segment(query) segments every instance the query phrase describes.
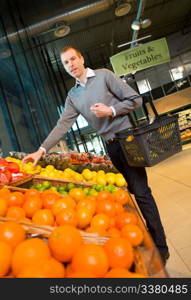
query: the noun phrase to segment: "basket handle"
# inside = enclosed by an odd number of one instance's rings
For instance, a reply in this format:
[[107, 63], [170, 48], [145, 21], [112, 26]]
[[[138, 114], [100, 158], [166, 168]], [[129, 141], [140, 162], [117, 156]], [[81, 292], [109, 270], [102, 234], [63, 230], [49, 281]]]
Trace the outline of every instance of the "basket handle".
[[146, 96], [145, 96], [147, 99], [154, 114], [157, 119], [160, 118], [160, 115], [159, 115], [153, 102], [150, 97]]
[[128, 114], [128, 115], [130, 122], [134, 128], [136, 128], [138, 124], [137, 123], [134, 119], [131, 112], [129, 113]]
[[[161, 117], [158, 113], [155, 106], [153, 102], [150, 98], [151, 97], [146, 96], [152, 110], [155, 116], [155, 119], [160, 119]], [[132, 112], [129, 112], [128, 115], [130, 121], [133, 127], [133, 128], [137, 128], [138, 125], [139, 127], [139, 123], [133, 118]], [[145, 105], [144, 101], [145, 102], [143, 99], [143, 109], [144, 109], [146, 114], [148, 114], [148, 112], [145, 106]]]

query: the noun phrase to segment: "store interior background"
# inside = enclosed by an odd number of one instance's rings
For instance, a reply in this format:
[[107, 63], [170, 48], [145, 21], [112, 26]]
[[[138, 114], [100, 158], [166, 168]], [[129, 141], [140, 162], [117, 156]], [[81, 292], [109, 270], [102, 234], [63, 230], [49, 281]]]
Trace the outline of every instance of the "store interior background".
[[[119, 52], [130, 48], [130, 44], [120, 48], [118, 46], [131, 41], [136, 38], [152, 35], [134, 46], [161, 38], [166, 37], [171, 57], [170, 62], [156, 66], [124, 76], [124, 80], [139, 92], [145, 99], [149, 97], [155, 101], [173, 94], [186, 91], [187, 104], [169, 112], [181, 112], [188, 108], [188, 121], [191, 125], [191, 67], [191, 0], [133, 0], [91, 0], [87, 1], [79, 0], [35, 0], [31, 1], [17, 0], [1, 0], [0, 23], [0, 63], [1, 67], [0, 78], [0, 141], [1, 155], [6, 156], [11, 151], [33, 152], [38, 147], [56, 123], [63, 109], [67, 92], [74, 82], [66, 73], [60, 61], [59, 52], [64, 46], [73, 45], [80, 49], [85, 56], [86, 66], [93, 68], [105, 67], [112, 70], [109, 59], [113, 55]], [[190, 182], [189, 167], [191, 160], [188, 138], [186, 142], [186, 150], [148, 170], [149, 179], [154, 190], [165, 225], [172, 255], [167, 265], [170, 275], [177, 277], [191, 277], [191, 258], [189, 254], [191, 241], [189, 236], [184, 237], [183, 231], [189, 233], [190, 223], [186, 221], [186, 225], [180, 228], [179, 225], [189, 218], [190, 204]], [[80, 117], [66, 136], [67, 147], [71, 150], [100, 154], [105, 153], [104, 142], [88, 124]], [[141, 4], [142, 7], [140, 20], [151, 19], [151, 24], [146, 28], [141, 28], [136, 32], [130, 27], [136, 17]], [[120, 16], [117, 7], [128, 3], [124, 15]], [[143, 117], [143, 111], [139, 109], [136, 113], [136, 118]], [[64, 28], [69, 32], [62, 37]], [[181, 208], [181, 202], [185, 205], [186, 209]], [[169, 207], [168, 215], [166, 208], [167, 202]], [[164, 111], [169, 113], [167, 106]], [[173, 206], [173, 213], [169, 211]]]
[[[123, 0], [119, 1], [109, 0], [70, 1], [56, 0], [29, 1], [17, 0], [2, 0], [1, 4], [0, 33], [0, 61], [1, 65], [0, 80], [0, 113], [1, 129], [0, 136], [2, 151], [6, 156], [11, 151], [17, 151], [30, 152], [36, 149], [41, 143], [56, 123], [60, 114], [64, 108], [65, 97], [68, 90], [73, 84], [74, 80], [67, 75], [62, 66], [58, 52], [66, 45], [73, 45], [80, 48], [85, 57], [86, 65], [92, 68], [104, 67], [112, 69], [109, 59], [114, 54], [130, 48], [129, 44], [121, 48], [117, 46], [131, 41], [136, 38], [142, 38], [151, 34], [150, 38], [141, 40], [139, 44], [166, 37], [172, 61], [128, 75], [123, 78], [143, 96], [147, 95], [154, 100], [187, 88], [191, 87], [191, 0], [183, 0], [181, 6], [179, 0]], [[72, 150], [105, 153], [104, 143], [88, 125], [85, 120], [78, 119], [66, 137], [68, 147]], [[136, 18], [141, 5], [141, 20], [150, 19], [151, 23], [147, 28], [141, 28], [137, 31], [131, 30], [131, 25]], [[71, 31], [66, 35], [61, 37], [57, 35], [62, 35], [63, 25]], [[125, 10], [116, 9], [125, 3], [129, 5]], [[142, 115], [142, 111], [137, 111], [138, 116]], [[121, 12], [126, 14], [118, 16]]]

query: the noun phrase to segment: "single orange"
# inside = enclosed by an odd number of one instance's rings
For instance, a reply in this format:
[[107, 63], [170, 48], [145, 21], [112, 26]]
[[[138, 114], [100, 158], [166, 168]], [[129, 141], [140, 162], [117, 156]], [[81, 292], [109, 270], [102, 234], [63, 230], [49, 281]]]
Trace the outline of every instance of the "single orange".
[[25, 240], [26, 236], [25, 230], [23, 228], [21, 224], [14, 222], [5, 222], [0, 224], [0, 241], [3, 241], [10, 245], [13, 250], [18, 244]]
[[31, 189], [27, 190], [24, 194], [24, 199], [25, 201], [29, 199], [30, 199], [30, 198], [35, 196], [40, 197], [41, 193], [39, 190], [35, 189]]
[[93, 227], [97, 228], [99, 227], [103, 229], [103, 230], [107, 230], [110, 226], [110, 219], [107, 215], [103, 214], [98, 214], [94, 215], [91, 221], [90, 226]]
[[129, 269], [131, 266], [133, 262], [133, 249], [131, 245], [125, 238], [118, 237], [116, 238], [114, 237], [110, 239], [106, 241], [106, 242], [104, 245], [104, 249], [108, 257], [110, 267], [113, 268], [125, 268]]
[[51, 208], [52, 211], [54, 216], [56, 216], [61, 210], [66, 208], [70, 208], [74, 209], [76, 205], [76, 204], [75, 200], [71, 197], [67, 195], [65, 196], [64, 196], [59, 199], [55, 202]]
[[62, 209], [56, 216], [56, 224], [59, 225], [68, 225], [77, 226], [77, 214], [75, 210], [71, 208], [64, 208], [66, 209]]
[[12, 250], [10, 246], [6, 242], [0, 241], [0, 277], [3, 276], [5, 276], [9, 272], [11, 265], [12, 254]]
[[61, 195], [58, 193], [54, 191], [51, 192], [43, 194], [45, 193], [43, 193], [41, 194], [42, 204], [43, 208], [51, 209], [53, 205], [54, 205], [57, 200], [61, 198]]
[[108, 259], [106, 254], [102, 246], [97, 245], [93, 244], [84, 244], [77, 249], [73, 257], [72, 262], [72, 268], [75, 272], [79, 272], [92, 274], [96, 277], [101, 277], [105, 275], [109, 267]]
[[50, 251], [47, 244], [42, 240], [38, 238], [31, 238], [22, 242], [18, 245], [13, 253], [12, 262], [12, 268], [13, 274], [17, 276], [21, 271], [22, 269], [28, 265], [30, 265], [34, 264], [43, 260], [49, 259], [51, 258]]
[[82, 229], [88, 226], [90, 223], [92, 219], [92, 215], [91, 211], [87, 208], [86, 207], [82, 207], [76, 210], [77, 223], [77, 227], [81, 229]]
[[20, 220], [21, 218], [25, 217], [25, 211], [22, 207], [16, 206], [12, 206], [8, 208], [6, 216], [8, 218], [16, 219]]
[[132, 212], [128, 212], [126, 211], [121, 213], [116, 216], [116, 227], [119, 229], [123, 229], [121, 228], [128, 224], [137, 224], [137, 216]]
[[63, 262], [70, 262], [74, 254], [78, 248], [79, 248], [83, 241], [80, 233], [79, 230], [72, 226], [68, 225], [64, 225], [62, 226], [56, 227], [51, 233], [48, 242], [48, 244], [52, 254], [58, 261]]
[[83, 190], [80, 188], [73, 188], [69, 191], [69, 195], [77, 202], [82, 199], [83, 199], [85, 195]]
[[97, 201], [97, 205], [96, 210], [97, 213], [103, 213], [109, 216], [110, 217], [114, 217], [116, 213], [115, 204], [115, 202], [109, 199], [105, 199]]
[[76, 209], [78, 210], [80, 208], [84, 207], [88, 209], [91, 213], [93, 215], [95, 214], [96, 210], [96, 202], [95, 197], [91, 196], [87, 197], [86, 197], [80, 200], [77, 204]]
[[118, 189], [115, 193], [112, 194], [114, 200], [123, 205], [128, 203], [131, 202], [131, 197], [129, 193], [128, 192], [128, 191], [122, 189]]
[[28, 198], [25, 202], [23, 206], [23, 208], [25, 211], [26, 215], [28, 218], [32, 218], [32, 217], [36, 211], [42, 208], [42, 199], [38, 196], [32, 196]]
[[22, 207], [22, 206], [24, 202], [24, 197], [23, 193], [19, 192], [12, 192], [7, 196], [8, 204], [9, 208], [11, 206], [17, 206]]
[[100, 191], [97, 195], [97, 201], [110, 200], [112, 199], [112, 194], [108, 191]]
[[137, 225], [133, 224], [130, 224], [126, 225], [122, 228], [121, 233], [122, 237], [127, 238], [129, 242], [130, 242], [133, 247], [135, 247], [141, 244], [143, 240], [143, 233], [142, 231]]
[[39, 225], [46, 225], [53, 226], [54, 224], [54, 217], [51, 210], [49, 209], [41, 209], [37, 210], [34, 214], [32, 218], [32, 222]]

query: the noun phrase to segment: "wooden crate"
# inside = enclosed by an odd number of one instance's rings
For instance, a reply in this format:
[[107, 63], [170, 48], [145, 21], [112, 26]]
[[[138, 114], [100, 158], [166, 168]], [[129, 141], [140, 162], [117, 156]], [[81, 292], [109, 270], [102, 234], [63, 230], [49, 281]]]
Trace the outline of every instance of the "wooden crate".
[[35, 175], [24, 182], [18, 185], [17, 186], [25, 188], [29, 188], [32, 185], [39, 184], [37, 183], [42, 183], [44, 181], [48, 181], [50, 182], [52, 186], [65, 186], [70, 183], [72, 183], [79, 186], [86, 187], [90, 187], [94, 184], [90, 184], [76, 181], [67, 180], [59, 178], [57, 178], [43, 177], [39, 175]]
[[[86, 188], [84, 187], [90, 188], [95, 184], [93, 183], [88, 183], [84, 182], [76, 181], [67, 180], [59, 178], [54, 178], [46, 177], [38, 175], [34, 175], [34, 176], [30, 178], [24, 182], [21, 182], [21, 183], [16, 186], [18, 186], [22, 188], [28, 188], [33, 185], [40, 183], [41, 183], [44, 181], [49, 181], [51, 184], [51, 186], [57, 186], [55, 187], [61, 186], [65, 186], [70, 183], [77, 185], [75, 186], [80, 186]], [[125, 189], [126, 191], [127, 187], [117, 187], [116, 185], [117, 188], [124, 189]]]

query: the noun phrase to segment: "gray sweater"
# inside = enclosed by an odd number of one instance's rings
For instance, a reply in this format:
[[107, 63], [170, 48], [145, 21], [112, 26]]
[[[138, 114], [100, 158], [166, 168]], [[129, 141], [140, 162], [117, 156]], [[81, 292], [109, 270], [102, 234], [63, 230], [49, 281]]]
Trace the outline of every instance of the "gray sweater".
[[[95, 72], [95, 76], [87, 78], [87, 82], [85, 86], [83, 86], [76, 84], [68, 93], [65, 104], [65, 109], [53, 130], [50, 133], [41, 146], [45, 148], [47, 151], [54, 146], [64, 136], [74, 123], [80, 113], [97, 132], [100, 135], [106, 140], [114, 137], [118, 131], [131, 127], [131, 123], [127, 114], [137, 108], [142, 104], [142, 97], [138, 95], [135, 91], [112, 72], [106, 69], [97, 69]], [[114, 108], [116, 113], [116, 117], [96, 117], [94, 113], [90, 110], [90, 106], [98, 102], [103, 103]]]

